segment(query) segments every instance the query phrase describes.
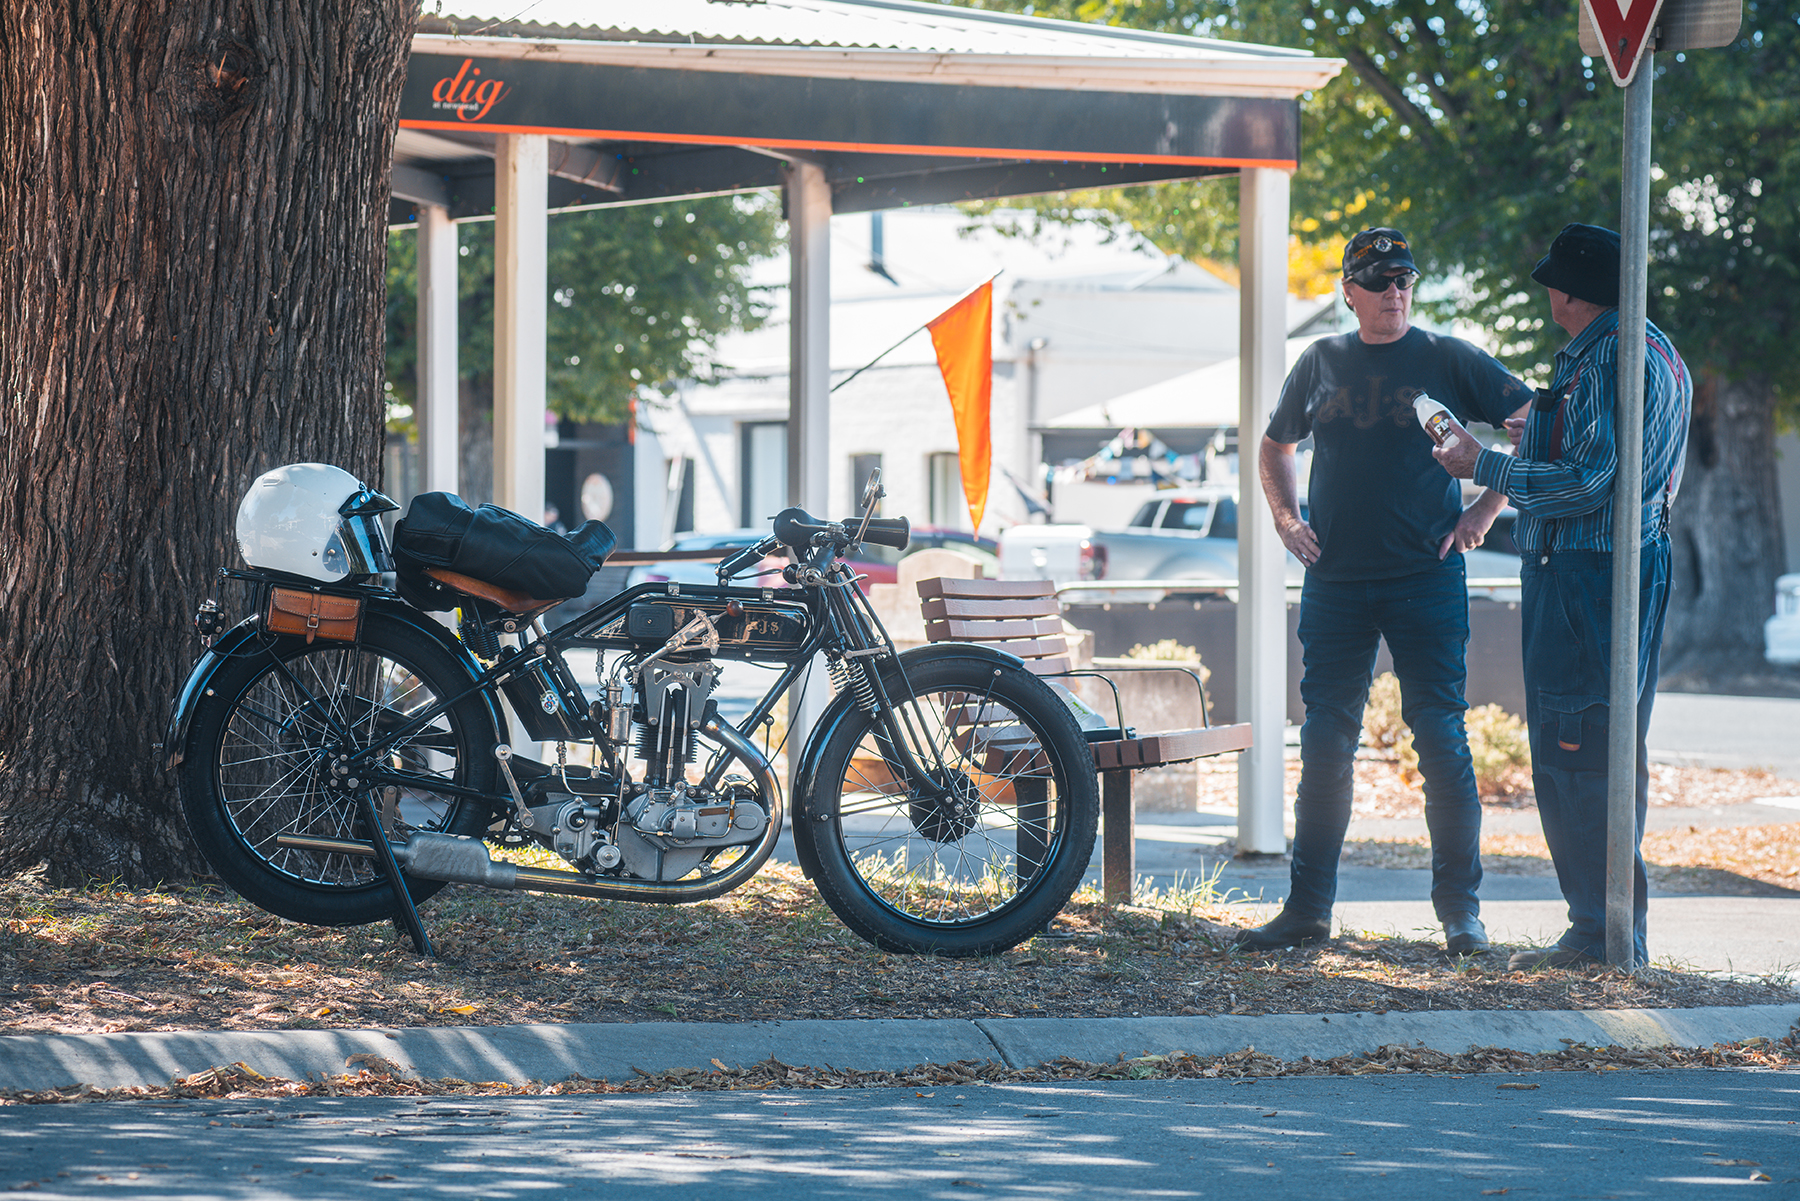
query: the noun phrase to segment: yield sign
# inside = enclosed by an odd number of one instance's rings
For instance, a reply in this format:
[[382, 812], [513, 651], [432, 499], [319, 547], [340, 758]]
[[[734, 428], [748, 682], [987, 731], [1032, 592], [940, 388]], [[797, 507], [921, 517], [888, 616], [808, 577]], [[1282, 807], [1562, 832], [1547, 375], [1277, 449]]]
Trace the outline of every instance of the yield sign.
[[1632, 81], [1664, 0], [1582, 0], [1582, 4], [1599, 35], [1603, 57], [1616, 84], [1622, 88]]

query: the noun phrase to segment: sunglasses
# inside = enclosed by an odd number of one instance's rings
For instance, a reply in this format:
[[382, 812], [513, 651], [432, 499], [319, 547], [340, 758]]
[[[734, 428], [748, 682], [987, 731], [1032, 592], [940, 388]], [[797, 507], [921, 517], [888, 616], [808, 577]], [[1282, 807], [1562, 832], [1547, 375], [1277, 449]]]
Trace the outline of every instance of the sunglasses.
[[1389, 275], [1380, 274], [1353, 276], [1347, 277], [1359, 287], [1366, 291], [1377, 294], [1384, 293], [1392, 287], [1397, 287], [1404, 291], [1411, 288], [1418, 277], [1417, 272], [1402, 272]]

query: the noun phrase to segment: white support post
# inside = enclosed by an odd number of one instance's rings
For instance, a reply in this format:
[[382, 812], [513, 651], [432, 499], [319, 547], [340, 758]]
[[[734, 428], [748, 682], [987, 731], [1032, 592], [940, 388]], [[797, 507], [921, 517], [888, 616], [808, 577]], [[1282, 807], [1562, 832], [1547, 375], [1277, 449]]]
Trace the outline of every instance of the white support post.
[[[790, 241], [790, 401], [788, 425], [788, 504], [802, 507], [816, 517], [829, 518], [829, 443], [830, 421], [829, 324], [830, 313], [829, 252], [831, 197], [822, 167], [808, 162], [789, 162], [786, 167], [785, 188]], [[822, 657], [816, 657], [801, 686], [790, 692], [787, 752], [791, 785], [798, 779], [804, 743], [831, 697]], [[792, 800], [796, 821], [806, 799], [796, 796]]]
[[1238, 854], [1280, 854], [1286, 850], [1283, 821], [1287, 627], [1284, 546], [1277, 537], [1257, 469], [1258, 447], [1273, 412], [1285, 374], [1286, 307], [1290, 178], [1287, 172], [1272, 168], [1247, 168], [1240, 173], [1240, 255], [1239, 590], [1237, 617], [1237, 721], [1252, 723], [1254, 746], [1239, 755], [1237, 846]]
[[417, 381], [414, 416], [417, 429], [421, 492], [437, 491], [456, 492], [459, 486], [458, 355], [458, 231], [445, 208], [429, 204], [419, 210], [416, 253], [417, 277]]
[[[496, 144], [496, 187], [493, 459], [494, 503], [539, 522], [544, 512], [547, 268], [548, 140], [544, 136], [501, 134]], [[514, 751], [529, 758], [542, 758], [540, 745], [529, 739], [515, 715], [510, 720]]]
[[544, 512], [547, 267], [547, 138], [540, 135], [501, 134], [496, 148], [495, 318], [494, 373], [494, 502], [536, 522]]
[[786, 194], [790, 235], [790, 406], [788, 430], [789, 504], [800, 506], [817, 517], [828, 518], [830, 402], [829, 355], [830, 286], [829, 279], [830, 192], [821, 166], [795, 161], [786, 165]]

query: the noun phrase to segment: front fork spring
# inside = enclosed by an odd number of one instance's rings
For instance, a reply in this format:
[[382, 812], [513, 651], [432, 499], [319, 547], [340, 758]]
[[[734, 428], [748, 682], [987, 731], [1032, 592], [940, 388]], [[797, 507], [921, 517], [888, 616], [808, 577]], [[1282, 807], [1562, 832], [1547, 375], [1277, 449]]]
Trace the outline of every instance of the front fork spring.
[[854, 695], [858, 705], [866, 714], [875, 715], [878, 711], [878, 701], [865, 664], [841, 657], [834, 657], [828, 660], [828, 669], [834, 686], [838, 692], [851, 691]]

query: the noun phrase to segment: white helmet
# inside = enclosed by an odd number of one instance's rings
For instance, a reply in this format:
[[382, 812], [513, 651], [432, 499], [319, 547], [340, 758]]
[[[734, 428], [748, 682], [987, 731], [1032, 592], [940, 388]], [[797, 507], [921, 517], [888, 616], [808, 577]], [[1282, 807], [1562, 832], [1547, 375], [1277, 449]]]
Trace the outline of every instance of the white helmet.
[[315, 462], [286, 465], [262, 475], [250, 486], [237, 511], [236, 532], [240, 553], [249, 566], [327, 582], [394, 569], [379, 514], [399, 507], [340, 468]]

